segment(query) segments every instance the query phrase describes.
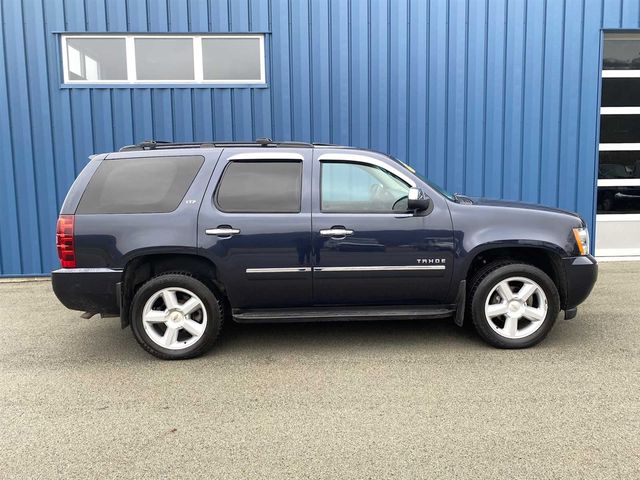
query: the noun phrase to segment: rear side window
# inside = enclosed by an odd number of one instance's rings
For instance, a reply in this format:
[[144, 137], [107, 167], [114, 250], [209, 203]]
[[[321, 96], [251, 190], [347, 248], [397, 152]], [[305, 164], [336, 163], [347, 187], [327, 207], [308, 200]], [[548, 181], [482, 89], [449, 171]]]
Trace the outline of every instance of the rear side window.
[[238, 161], [229, 163], [224, 172], [216, 193], [216, 204], [220, 211], [238, 213], [296, 213], [300, 212], [301, 196], [301, 182], [302, 166], [301, 162], [283, 161]]
[[177, 208], [203, 163], [204, 156], [164, 156], [162, 157], [144, 157], [103, 160], [88, 184], [77, 209], [77, 214], [165, 213], [170, 212]]

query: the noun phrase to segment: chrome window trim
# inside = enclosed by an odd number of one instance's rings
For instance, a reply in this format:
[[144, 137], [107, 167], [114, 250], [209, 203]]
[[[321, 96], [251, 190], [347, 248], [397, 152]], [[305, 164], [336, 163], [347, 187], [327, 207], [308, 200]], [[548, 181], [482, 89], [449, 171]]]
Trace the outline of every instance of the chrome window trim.
[[264, 153], [242, 153], [233, 155], [228, 158], [229, 161], [240, 160], [260, 160], [264, 159], [283, 160], [297, 160], [301, 161], [304, 160], [303, 155], [297, 153], [287, 152], [266, 152]]
[[414, 180], [403, 172], [383, 161], [376, 158], [365, 155], [358, 154], [336, 153], [327, 153], [319, 156], [317, 161], [343, 161], [359, 163], [371, 165], [381, 168], [400, 178], [414, 188], [417, 186]]

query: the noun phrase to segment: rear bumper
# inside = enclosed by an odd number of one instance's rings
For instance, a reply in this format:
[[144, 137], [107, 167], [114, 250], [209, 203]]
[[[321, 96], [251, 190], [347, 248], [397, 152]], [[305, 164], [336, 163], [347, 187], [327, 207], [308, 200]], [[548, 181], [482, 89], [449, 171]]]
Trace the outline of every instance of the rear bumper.
[[121, 280], [123, 270], [116, 270], [104, 268], [65, 268], [52, 271], [52, 285], [55, 294], [62, 304], [70, 309], [99, 313], [119, 314], [118, 284]]
[[564, 309], [567, 310], [573, 309], [583, 302], [590, 294], [597, 279], [598, 271], [598, 267], [596, 259], [590, 255], [584, 255], [586, 256], [570, 257], [562, 259], [566, 281], [566, 299]]

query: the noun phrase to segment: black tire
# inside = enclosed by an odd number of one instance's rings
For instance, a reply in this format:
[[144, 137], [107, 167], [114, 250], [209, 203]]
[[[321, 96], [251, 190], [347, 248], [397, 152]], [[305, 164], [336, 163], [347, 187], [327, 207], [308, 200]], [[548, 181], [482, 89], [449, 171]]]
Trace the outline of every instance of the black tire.
[[[468, 301], [470, 315], [474, 326], [479, 335], [488, 343], [494, 347], [507, 349], [526, 348], [534, 345], [543, 340], [554, 325], [560, 309], [560, 300], [557, 287], [547, 274], [532, 265], [510, 261], [492, 263], [479, 270], [471, 280]], [[502, 281], [512, 277], [523, 277], [531, 280], [540, 286], [546, 297], [547, 303], [547, 312], [540, 327], [532, 333], [522, 338], [508, 338], [496, 332], [491, 326], [485, 312], [485, 304], [488, 296], [496, 285]]]
[[[166, 273], [153, 278], [142, 285], [135, 294], [131, 304], [131, 326], [134, 337], [144, 350], [157, 357], [166, 360], [175, 360], [193, 358], [198, 356], [209, 350], [217, 339], [222, 327], [224, 315], [221, 302], [205, 284], [185, 273]], [[152, 340], [145, 330], [143, 323], [143, 311], [146, 303], [154, 294], [166, 288], [178, 288], [186, 290], [196, 295], [202, 302], [206, 311], [207, 322], [201, 337], [193, 344], [182, 349], [174, 349], [164, 348]]]

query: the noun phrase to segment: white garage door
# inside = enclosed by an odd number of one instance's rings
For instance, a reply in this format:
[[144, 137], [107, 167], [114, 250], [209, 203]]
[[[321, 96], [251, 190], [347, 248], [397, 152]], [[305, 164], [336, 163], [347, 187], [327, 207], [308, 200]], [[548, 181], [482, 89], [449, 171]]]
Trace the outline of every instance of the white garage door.
[[596, 256], [640, 256], [640, 33], [606, 33], [603, 60], [601, 113], [600, 122], [601, 126], [600, 133], [597, 204]]

